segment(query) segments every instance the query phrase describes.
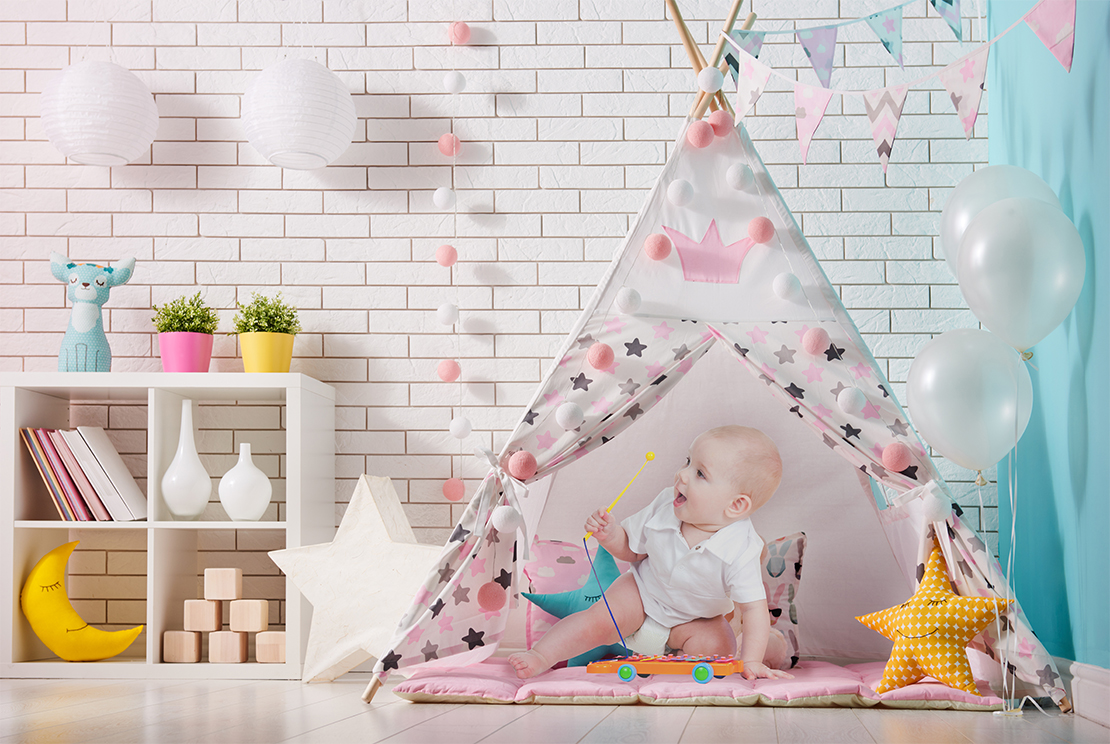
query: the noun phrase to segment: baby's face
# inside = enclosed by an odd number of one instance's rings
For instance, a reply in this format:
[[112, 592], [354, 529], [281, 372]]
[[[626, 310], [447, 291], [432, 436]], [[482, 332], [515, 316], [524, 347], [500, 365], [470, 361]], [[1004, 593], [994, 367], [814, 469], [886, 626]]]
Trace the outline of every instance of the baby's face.
[[734, 442], [721, 438], [698, 437], [691, 446], [686, 465], [677, 471], [674, 478], [675, 498], [673, 504], [676, 516], [680, 520], [697, 526], [718, 529], [735, 520], [726, 517], [725, 510], [739, 494], [735, 484], [736, 451]]

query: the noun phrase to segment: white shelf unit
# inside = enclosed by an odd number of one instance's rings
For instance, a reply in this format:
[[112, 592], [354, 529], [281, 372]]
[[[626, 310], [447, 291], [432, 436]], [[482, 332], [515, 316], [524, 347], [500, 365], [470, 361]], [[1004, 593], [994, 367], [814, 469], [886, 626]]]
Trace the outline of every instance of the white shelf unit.
[[[286, 663], [282, 664], [162, 663], [161, 642], [163, 631], [183, 628], [183, 600], [197, 598], [198, 534], [212, 530], [267, 530], [283, 532], [286, 548], [330, 541], [334, 537], [335, 389], [303, 374], [189, 373], [0, 373], [0, 677], [185, 678], [300, 679], [312, 608], [291, 583], [285, 582]], [[37, 638], [20, 610], [19, 594], [32, 566], [47, 552], [70, 539], [71, 530], [146, 531], [146, 643], [144, 649], [128, 649], [134, 655], [97, 662], [73, 663], [59, 660]], [[286, 474], [285, 520], [263, 522], [175, 521], [160, 498], [160, 479], [174, 456], [179, 437], [182, 399], [233, 405], [237, 402], [271, 402], [285, 406]], [[20, 439], [19, 427], [70, 428], [70, 404], [80, 402], [103, 404], [118, 401], [147, 403], [147, 471], [146, 476], [149, 518], [143, 522], [68, 522], [60, 520], [33, 462]]]

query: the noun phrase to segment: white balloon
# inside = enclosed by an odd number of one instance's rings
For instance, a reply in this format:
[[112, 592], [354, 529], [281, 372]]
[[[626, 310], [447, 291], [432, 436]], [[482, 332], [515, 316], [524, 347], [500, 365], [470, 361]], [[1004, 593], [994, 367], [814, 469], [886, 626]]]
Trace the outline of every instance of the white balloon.
[[454, 190], [446, 187], [438, 187], [433, 194], [433, 202], [437, 208], [444, 209], [448, 209], [454, 206], [456, 201], [456, 194]]
[[1028, 424], [1032, 406], [1032, 385], [1027, 369], [1019, 354], [1001, 339], [985, 330], [960, 329], [945, 333], [926, 344], [914, 359], [907, 377], [907, 398], [912, 420], [917, 430], [935, 450], [957, 464], [972, 470], [982, 470], [993, 466], [1014, 447]]
[[857, 414], [861, 412], [866, 403], [866, 397], [863, 392], [858, 389], [853, 387], [842, 390], [837, 397], [837, 403], [839, 408], [845, 413], [851, 415]]
[[462, 92], [466, 86], [466, 80], [464, 75], [457, 71], [451, 71], [446, 74], [443, 79], [443, 86], [447, 93], [456, 94]]
[[1048, 203], [1060, 210], [1060, 203], [1052, 189], [1034, 173], [1019, 167], [1010, 165], [997, 165], [980, 169], [961, 180], [948, 197], [942, 212], [940, 228], [941, 246], [948, 266], [953, 275], [958, 277], [958, 258], [963, 234], [975, 216], [987, 206], [1001, 200], [1014, 197], [1034, 198]]
[[640, 307], [642, 299], [640, 294], [637, 290], [627, 287], [623, 287], [617, 292], [616, 301], [618, 308], [622, 313], [629, 314], [633, 313]]
[[749, 165], [736, 163], [730, 166], [726, 172], [726, 182], [732, 189], [743, 191], [750, 191], [754, 185], [755, 179], [754, 173]]
[[959, 256], [959, 285], [969, 307], [984, 326], [1014, 348], [1023, 351], [1035, 345], [1063, 321], [1076, 303], [1083, 286], [1086, 262], [1083, 242], [1075, 227], [1064, 213], [1043, 201], [1027, 198], [1012, 198], [999, 201], [983, 209], [972, 221], [964, 235]]
[[465, 417], [460, 416], [452, 419], [449, 425], [449, 430], [452, 436], [458, 439], [463, 439], [469, 436], [472, 430], [472, 425], [469, 419]]
[[719, 69], [713, 66], [709, 66], [702, 69], [697, 76], [697, 82], [700, 89], [708, 93], [715, 93], [721, 89], [723, 85], [724, 79], [723, 75]]
[[491, 521], [495, 529], [500, 533], [513, 533], [520, 527], [523, 522], [522, 515], [514, 507], [507, 505], [503, 505], [495, 508], [491, 516]]
[[693, 201], [695, 194], [694, 188], [689, 181], [682, 179], [676, 179], [669, 184], [667, 188], [667, 197], [670, 202], [677, 206], [684, 206]]
[[556, 422], [565, 430], [571, 430], [576, 429], [584, 423], [585, 418], [583, 410], [578, 404], [571, 402], [565, 402], [556, 411]]
[[773, 281], [772, 288], [775, 294], [781, 299], [792, 302], [801, 302], [804, 297], [799, 279], [793, 273], [785, 272], [777, 275]]
[[437, 320], [444, 325], [452, 325], [459, 320], [459, 309], [454, 303], [443, 303], [437, 310]]

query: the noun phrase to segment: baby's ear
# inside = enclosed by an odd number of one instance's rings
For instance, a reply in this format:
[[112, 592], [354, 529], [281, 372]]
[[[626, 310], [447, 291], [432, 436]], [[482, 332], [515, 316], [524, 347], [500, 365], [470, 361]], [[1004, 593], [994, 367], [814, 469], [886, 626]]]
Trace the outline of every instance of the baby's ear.
[[726, 509], [726, 515], [732, 519], [740, 519], [745, 517], [751, 512], [752, 508], [753, 502], [750, 496], [746, 494], [738, 494], [730, 503]]

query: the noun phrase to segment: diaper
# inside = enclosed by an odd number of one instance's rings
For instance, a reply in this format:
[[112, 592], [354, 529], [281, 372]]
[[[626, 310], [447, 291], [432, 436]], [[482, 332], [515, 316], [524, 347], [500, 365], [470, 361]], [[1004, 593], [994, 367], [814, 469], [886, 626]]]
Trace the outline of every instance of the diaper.
[[625, 638], [625, 644], [632, 652], [647, 656], [661, 655], [669, 651], [666, 643], [669, 638], [671, 629], [666, 627], [649, 617], [645, 617], [644, 621], [638, 630]]

